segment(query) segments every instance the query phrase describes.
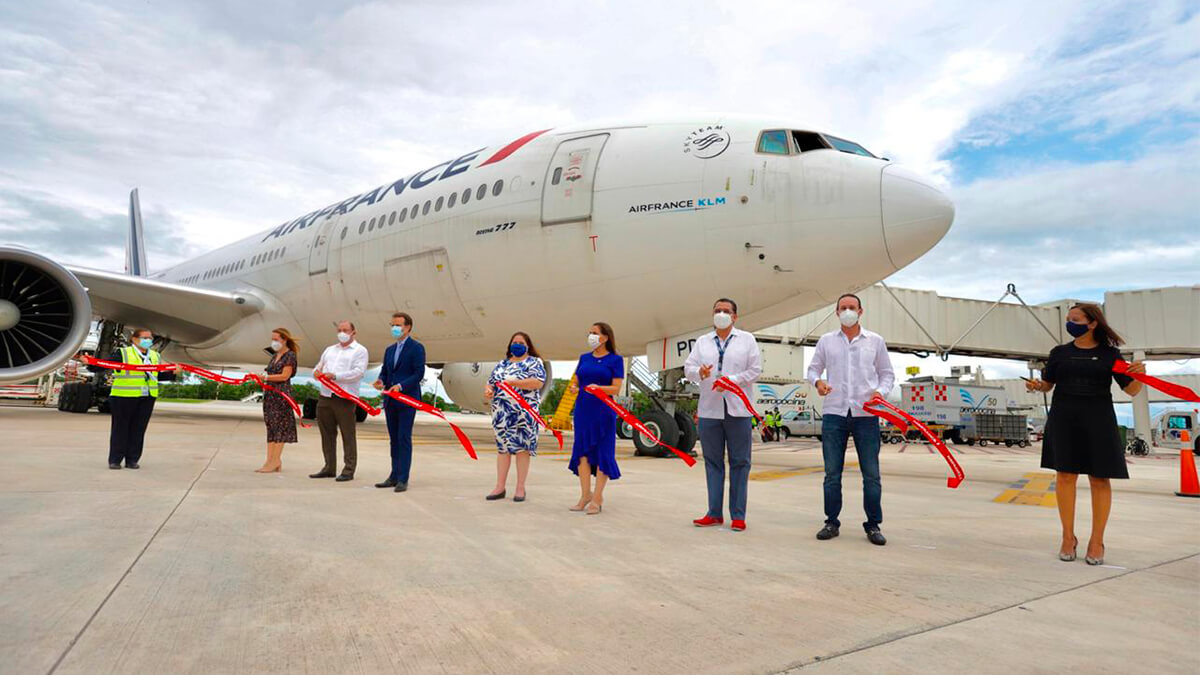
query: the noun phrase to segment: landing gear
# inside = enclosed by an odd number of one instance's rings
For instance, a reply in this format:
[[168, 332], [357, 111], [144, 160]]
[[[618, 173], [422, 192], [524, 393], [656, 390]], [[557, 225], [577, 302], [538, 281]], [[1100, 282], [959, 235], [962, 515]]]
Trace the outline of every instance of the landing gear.
[[[641, 419], [648, 430], [661, 440], [669, 444], [671, 440], [678, 439], [680, 431], [674, 417], [663, 411], [655, 409], [646, 413]], [[635, 456], [641, 456], [663, 457], [670, 452], [646, 438], [639, 432], [634, 435], [633, 439], [635, 446]]]
[[617, 436], [622, 439], [629, 440], [633, 438], [634, 432], [633, 427], [623, 420], [618, 419]]
[[674, 419], [679, 430], [678, 442], [675, 447], [682, 452], [688, 453], [692, 451], [698, 439], [698, 431], [692, 416], [677, 409], [674, 415]]

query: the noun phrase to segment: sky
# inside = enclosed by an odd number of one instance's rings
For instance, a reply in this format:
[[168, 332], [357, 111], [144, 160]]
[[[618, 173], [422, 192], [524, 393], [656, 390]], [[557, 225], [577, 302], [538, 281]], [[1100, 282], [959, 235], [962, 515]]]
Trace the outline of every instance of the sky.
[[887, 282], [961, 297], [996, 298], [1011, 281], [1031, 303], [1069, 297], [1102, 301], [1104, 290], [1200, 284], [1200, 8], [1195, 2], [797, 2], [343, 2], [55, 2], [0, 5], [0, 242], [21, 244], [67, 263], [122, 270], [128, 190], [139, 186], [151, 269], [164, 267], [476, 147], [505, 142], [529, 131], [595, 119], [657, 117], [700, 110], [779, 115], [849, 138], [933, 178], [956, 202], [956, 225], [938, 246]]

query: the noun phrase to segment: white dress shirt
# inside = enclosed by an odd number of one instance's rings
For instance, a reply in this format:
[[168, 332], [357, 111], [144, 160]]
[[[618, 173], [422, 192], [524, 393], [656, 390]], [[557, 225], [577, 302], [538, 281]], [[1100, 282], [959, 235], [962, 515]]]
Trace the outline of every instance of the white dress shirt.
[[[354, 340], [344, 346], [340, 344], [331, 345], [325, 349], [315, 369], [334, 376], [334, 382], [351, 394], [358, 395], [359, 387], [368, 366], [368, 350]], [[331, 397], [333, 392], [318, 382], [321, 396]]]
[[808, 380], [815, 385], [817, 380], [824, 379], [833, 389], [824, 399], [823, 414], [870, 416], [862, 408], [863, 404], [871, 398], [875, 392], [886, 398], [895, 383], [895, 377], [884, 339], [879, 334], [860, 328], [859, 334], [851, 341], [841, 329], [825, 334], [819, 339], [807, 372]]
[[[713, 390], [712, 385], [715, 380], [724, 375], [741, 387], [751, 401], [755, 398], [754, 385], [761, 372], [761, 356], [757, 342], [753, 334], [734, 327], [726, 341], [720, 342], [714, 330], [698, 338], [684, 365], [685, 376], [689, 380], [699, 384], [700, 394], [698, 409], [699, 417], [709, 419], [725, 419], [726, 410], [731, 417], [748, 417], [752, 415], [736, 394], [722, 390]], [[713, 367], [707, 378], [701, 379], [699, 370], [701, 365], [709, 365]], [[720, 356], [720, 344], [724, 344], [725, 349], [724, 358]]]

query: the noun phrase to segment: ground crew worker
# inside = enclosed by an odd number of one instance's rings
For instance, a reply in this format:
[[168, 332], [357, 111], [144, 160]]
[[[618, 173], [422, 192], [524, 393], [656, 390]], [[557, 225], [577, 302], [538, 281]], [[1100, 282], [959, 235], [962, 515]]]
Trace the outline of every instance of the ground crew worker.
[[[159, 395], [159, 381], [173, 381], [183, 369], [177, 365], [173, 371], [155, 372], [143, 372], [122, 370], [114, 371], [109, 402], [111, 416], [109, 469], [121, 470], [123, 461], [126, 468], [138, 469], [144, 443], [144, 438], [156, 399]], [[132, 345], [124, 347], [108, 356], [108, 360], [132, 364], [159, 364], [161, 360], [158, 352], [151, 348], [153, 344], [153, 336], [150, 330], [138, 328], [131, 333]]]

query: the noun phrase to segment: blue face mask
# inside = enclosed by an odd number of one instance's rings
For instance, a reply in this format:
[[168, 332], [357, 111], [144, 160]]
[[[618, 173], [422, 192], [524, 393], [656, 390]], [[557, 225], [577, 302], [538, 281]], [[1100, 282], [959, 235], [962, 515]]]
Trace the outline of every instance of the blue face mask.
[[515, 343], [510, 344], [510, 353], [514, 356], [519, 358], [523, 356], [527, 353], [527, 346], [521, 343], [517, 343], [513, 342]]
[[1066, 322], [1066, 331], [1073, 337], [1077, 338], [1082, 336], [1088, 332], [1089, 328], [1087, 324], [1081, 324], [1070, 321]]
[[141, 338], [138, 343], [141, 348], [147, 350], [151, 348], [153, 344], [153, 338]]
[[393, 337], [398, 339], [402, 337], [404, 333], [403, 327], [393, 325], [391, 328], [391, 333]]

